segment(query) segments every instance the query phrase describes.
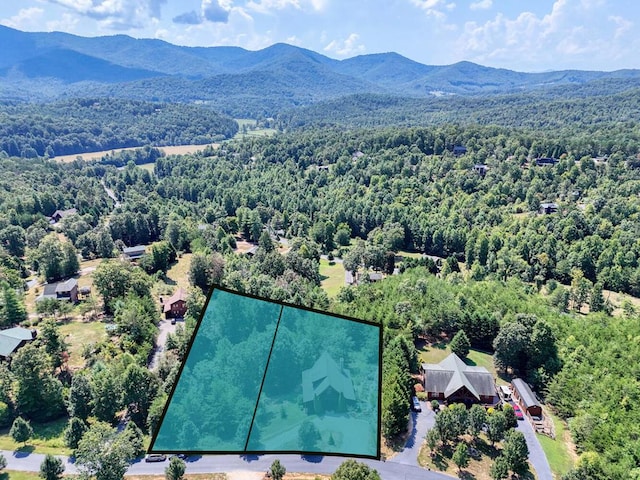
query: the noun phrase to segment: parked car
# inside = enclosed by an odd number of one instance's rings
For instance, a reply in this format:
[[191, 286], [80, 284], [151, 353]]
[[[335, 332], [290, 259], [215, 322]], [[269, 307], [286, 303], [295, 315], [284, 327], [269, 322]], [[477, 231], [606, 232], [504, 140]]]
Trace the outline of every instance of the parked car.
[[417, 412], [421, 412], [421, 405], [417, 397], [413, 396], [415, 397], [412, 397], [412, 406], [413, 410]]
[[522, 411], [518, 405], [514, 403], [513, 407], [515, 414], [516, 418], [519, 420], [524, 420], [524, 416]]
[[177, 453], [179, 454], [171, 454], [169, 458], [177, 457], [178, 458], [182, 460], [186, 460], [188, 457], [188, 455], [181, 453]]
[[166, 455], [162, 454], [148, 454], [145, 458], [145, 462], [162, 462], [166, 460]]

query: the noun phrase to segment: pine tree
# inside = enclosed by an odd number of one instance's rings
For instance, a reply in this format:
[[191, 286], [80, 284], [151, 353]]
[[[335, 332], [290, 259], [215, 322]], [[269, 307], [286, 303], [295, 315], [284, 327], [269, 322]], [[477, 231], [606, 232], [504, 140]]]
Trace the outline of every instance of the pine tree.
[[454, 336], [450, 343], [450, 347], [451, 351], [461, 358], [465, 358], [469, 353], [471, 345], [467, 335], [463, 330], [459, 330]]
[[5, 283], [3, 287], [4, 309], [2, 319], [2, 323], [7, 326], [17, 324], [27, 319], [27, 314], [25, 306], [20, 300], [15, 290]]
[[14, 441], [18, 443], [23, 443], [25, 446], [27, 441], [31, 438], [33, 434], [33, 430], [29, 422], [19, 416], [14, 421], [12, 426], [10, 430], [10, 434]]
[[39, 476], [45, 480], [57, 480], [61, 479], [65, 469], [62, 461], [58, 458], [48, 453], [40, 466]]

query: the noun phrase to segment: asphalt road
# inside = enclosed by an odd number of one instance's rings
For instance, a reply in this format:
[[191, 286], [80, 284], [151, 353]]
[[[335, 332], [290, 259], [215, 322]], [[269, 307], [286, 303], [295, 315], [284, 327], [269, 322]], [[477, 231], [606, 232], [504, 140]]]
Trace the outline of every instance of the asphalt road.
[[417, 458], [426, 433], [430, 429], [435, 425], [435, 415], [433, 411], [429, 406], [428, 402], [420, 402], [422, 411], [420, 413], [416, 412], [411, 412], [413, 428], [403, 451], [399, 453], [387, 461], [387, 463], [391, 462], [418, 467]]
[[553, 476], [548, 461], [540, 443], [529, 421], [525, 419], [526, 420], [518, 421], [518, 425], [517, 430], [521, 431], [524, 434], [529, 451], [529, 460], [535, 470], [539, 480], [553, 480]]
[[[346, 458], [340, 457], [318, 456], [303, 458], [298, 455], [269, 455], [242, 457], [235, 455], [224, 455], [222, 456], [210, 456], [192, 457], [188, 459], [186, 473], [208, 473], [242, 471], [266, 472], [274, 460], [278, 458], [288, 471], [318, 474], [332, 474]], [[413, 466], [399, 463], [370, 460], [359, 460], [376, 469], [384, 480], [451, 480], [452, 477]], [[39, 471], [40, 465], [44, 458], [43, 454], [26, 454], [7, 451], [2, 451], [7, 461], [7, 469], [23, 471]], [[168, 462], [147, 463], [143, 461], [137, 461], [130, 466], [127, 473], [131, 475], [163, 475]], [[71, 474], [77, 472], [76, 466], [65, 457], [61, 457], [65, 462], [65, 473]]]

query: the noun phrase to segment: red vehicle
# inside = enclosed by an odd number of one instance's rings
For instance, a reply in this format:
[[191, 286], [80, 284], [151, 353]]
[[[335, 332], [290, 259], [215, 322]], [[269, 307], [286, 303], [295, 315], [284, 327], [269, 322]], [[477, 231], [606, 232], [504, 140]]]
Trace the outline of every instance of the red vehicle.
[[519, 420], [524, 420], [524, 416], [522, 411], [518, 405], [516, 404], [513, 405], [513, 406], [516, 418]]

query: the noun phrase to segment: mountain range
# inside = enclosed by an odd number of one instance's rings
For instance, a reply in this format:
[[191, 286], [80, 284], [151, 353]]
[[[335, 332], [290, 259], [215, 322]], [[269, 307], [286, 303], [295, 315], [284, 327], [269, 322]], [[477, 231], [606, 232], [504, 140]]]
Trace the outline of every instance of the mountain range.
[[615, 80], [629, 82], [637, 86], [640, 79], [640, 70], [623, 70], [608, 72], [570, 70], [538, 73], [526, 73], [486, 67], [469, 62], [461, 62], [443, 66], [424, 65], [395, 53], [362, 55], [342, 60], [335, 60], [313, 51], [282, 43], [257, 51], [251, 51], [236, 47], [187, 47], [174, 45], [160, 40], [136, 39], [123, 35], [87, 38], [59, 32], [43, 33], [24, 32], [0, 25], [0, 100], [44, 100], [62, 97], [103, 96], [170, 101], [210, 103], [232, 115], [272, 115], [280, 110], [356, 94], [388, 94], [407, 97], [427, 97], [453, 95], [474, 96], [537, 90], [560, 86], [583, 86], [592, 82]]

